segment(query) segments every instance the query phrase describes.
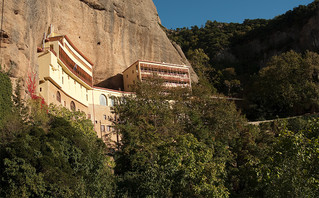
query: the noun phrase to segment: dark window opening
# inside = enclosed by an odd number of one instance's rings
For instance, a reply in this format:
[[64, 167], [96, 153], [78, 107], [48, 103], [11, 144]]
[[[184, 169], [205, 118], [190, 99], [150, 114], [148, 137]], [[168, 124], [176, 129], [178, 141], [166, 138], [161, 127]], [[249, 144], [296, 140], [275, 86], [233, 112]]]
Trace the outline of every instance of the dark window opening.
[[59, 103], [61, 103], [61, 95], [59, 91], [57, 91], [56, 98]]
[[76, 109], [75, 103], [72, 101], [70, 104], [70, 109], [73, 111], [77, 110]]

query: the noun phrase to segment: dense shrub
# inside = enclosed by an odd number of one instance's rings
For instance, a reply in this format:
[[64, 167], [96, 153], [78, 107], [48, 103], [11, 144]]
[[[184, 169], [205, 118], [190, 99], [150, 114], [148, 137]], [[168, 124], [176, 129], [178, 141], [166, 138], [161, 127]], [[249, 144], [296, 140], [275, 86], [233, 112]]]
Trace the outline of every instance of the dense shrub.
[[80, 119], [77, 120], [77, 125], [72, 126], [71, 122], [62, 117], [50, 116], [50, 120], [48, 127], [24, 125], [23, 132], [16, 135], [12, 141], [1, 145], [0, 150], [0, 173], [1, 177], [0, 184], [0, 197], [113, 197], [114, 193], [114, 177], [112, 171], [112, 163], [110, 159], [106, 154], [106, 149], [104, 143], [90, 132], [80, 126], [86, 125], [89, 129], [93, 128], [92, 124]]
[[10, 79], [5, 73], [0, 72], [0, 112], [0, 129], [2, 125], [2, 122], [8, 114], [9, 116], [12, 110], [12, 87]]

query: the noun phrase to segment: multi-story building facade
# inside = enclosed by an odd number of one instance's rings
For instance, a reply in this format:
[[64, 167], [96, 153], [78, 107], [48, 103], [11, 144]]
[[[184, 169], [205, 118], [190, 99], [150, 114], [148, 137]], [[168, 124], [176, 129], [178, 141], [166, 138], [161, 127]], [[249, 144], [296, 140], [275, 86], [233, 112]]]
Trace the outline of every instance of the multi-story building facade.
[[188, 66], [179, 65], [146, 61], [138, 61], [133, 64], [124, 71], [123, 75], [125, 91], [114, 90], [93, 86], [93, 63], [77, 49], [67, 36], [62, 36], [51, 34], [44, 42], [43, 48], [38, 52], [39, 72], [39, 93], [48, 104], [61, 105], [73, 111], [83, 111], [94, 124], [94, 128], [98, 137], [103, 139], [103, 141], [110, 143], [119, 141], [119, 135], [114, 131], [113, 122], [117, 119], [116, 115], [112, 112], [112, 108], [115, 104], [117, 100], [125, 95], [130, 95], [134, 84], [138, 81], [143, 81], [144, 79], [152, 77], [155, 73], [165, 80], [166, 87], [176, 87], [180, 86], [187, 87], [191, 86], [189, 70]]
[[45, 39], [46, 41], [43, 52], [39, 52], [39, 92], [48, 104], [51, 103], [63, 106], [73, 110], [81, 110], [87, 114], [90, 100], [89, 93], [92, 89], [92, 81], [93, 83], [92, 70], [93, 64], [84, 56], [81, 53], [70, 41], [67, 36], [56, 36]]
[[164, 80], [164, 86], [168, 87], [191, 87], [191, 81], [190, 77], [189, 66], [173, 64], [138, 60], [130, 66], [123, 72], [124, 90], [127, 91], [133, 91], [133, 86], [136, 82], [145, 80], [145, 79], [154, 77], [156, 75]]
[[119, 137], [113, 127], [113, 121], [116, 121], [117, 117], [113, 112], [113, 109], [112, 109], [118, 100], [125, 95], [133, 94], [131, 93], [108, 89], [100, 87], [93, 87], [92, 94], [92, 101], [89, 105], [89, 109], [90, 113], [88, 116], [94, 123], [95, 129], [99, 138], [102, 138], [103, 141], [110, 143], [110, 140], [114, 142], [119, 142]]
[[107, 89], [93, 86], [93, 72], [92, 74], [93, 63], [80, 52], [72, 43], [67, 36], [57, 36], [53, 35], [45, 39], [44, 48], [38, 53], [39, 71], [39, 93], [45, 100], [49, 104], [61, 105], [73, 111], [83, 111], [94, 124], [95, 131], [97, 132], [97, 136], [106, 141], [107, 140], [118, 141], [118, 138], [113, 129], [112, 122], [115, 117], [112, 111], [116, 97], [120, 97], [131, 93], [120, 91]]

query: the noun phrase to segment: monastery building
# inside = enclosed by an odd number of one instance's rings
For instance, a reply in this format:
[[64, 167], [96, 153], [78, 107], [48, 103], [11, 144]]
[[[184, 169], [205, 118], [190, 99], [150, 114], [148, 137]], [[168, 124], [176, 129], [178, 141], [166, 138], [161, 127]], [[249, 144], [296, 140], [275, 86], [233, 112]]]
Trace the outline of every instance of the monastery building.
[[124, 91], [115, 90], [93, 86], [93, 70], [94, 64], [78, 50], [66, 35], [56, 35], [53, 33], [48, 37], [44, 41], [43, 49], [39, 50], [38, 56], [39, 66], [39, 93], [45, 100], [47, 104], [61, 105], [73, 111], [83, 111], [94, 124], [94, 127], [98, 137], [102, 138], [104, 142], [109, 141], [118, 142], [120, 137], [113, 131], [112, 122], [116, 117], [112, 112], [112, 108], [115, 104], [115, 98], [133, 94], [132, 91], [133, 86], [136, 82], [141, 81], [156, 75], [164, 79], [164, 85], [168, 87], [191, 87], [189, 67], [187, 66], [138, 60], [126, 69], [123, 73], [123, 77]]

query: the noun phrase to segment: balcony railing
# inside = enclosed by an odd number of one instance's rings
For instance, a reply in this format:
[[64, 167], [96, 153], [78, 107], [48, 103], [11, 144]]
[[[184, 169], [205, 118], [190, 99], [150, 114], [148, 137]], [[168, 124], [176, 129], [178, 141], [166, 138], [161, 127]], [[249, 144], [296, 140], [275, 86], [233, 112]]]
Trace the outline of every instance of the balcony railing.
[[[181, 77], [174, 75], [159, 75], [159, 77], [165, 80], [172, 81], [181, 82], [185, 82], [189, 83], [190, 81], [190, 79], [185, 77]], [[149, 78], [153, 76], [153, 73], [143, 73], [145, 72], [141, 73], [141, 77], [144, 78]]]
[[72, 73], [89, 85], [92, 86], [92, 76], [91, 76], [84, 71], [81, 67], [77, 66], [73, 60], [67, 55], [61, 47], [59, 47], [59, 58], [68, 68]]

